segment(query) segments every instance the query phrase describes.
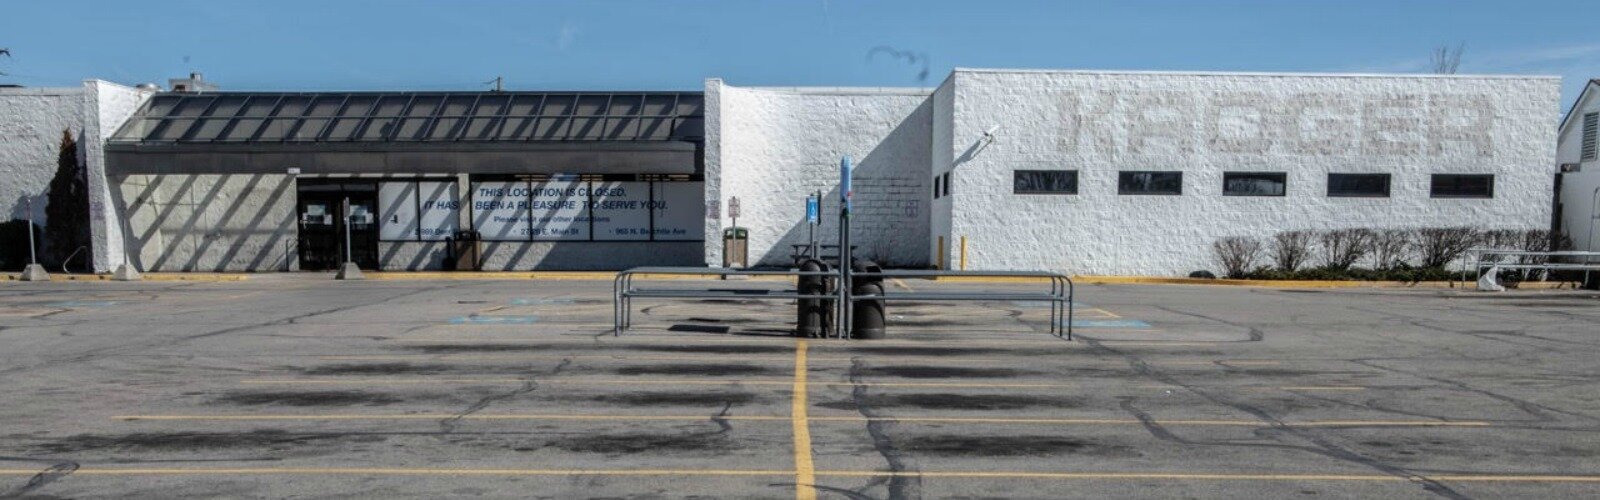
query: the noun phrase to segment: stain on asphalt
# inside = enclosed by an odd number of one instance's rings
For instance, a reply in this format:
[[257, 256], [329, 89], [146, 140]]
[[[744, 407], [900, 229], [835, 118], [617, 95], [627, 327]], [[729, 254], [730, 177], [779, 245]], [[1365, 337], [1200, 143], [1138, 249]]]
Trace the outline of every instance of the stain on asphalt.
[[40, 453], [57, 454], [74, 453], [93, 450], [102, 451], [174, 451], [237, 448], [252, 448], [277, 451], [304, 444], [327, 442], [354, 443], [368, 443], [385, 441], [386, 437], [374, 435], [318, 434], [291, 433], [274, 429], [260, 429], [242, 433], [139, 433], [119, 435], [78, 435], [32, 445], [31, 450]]
[[[900, 394], [874, 394], [866, 396], [864, 401], [871, 407], [910, 407], [922, 409], [947, 410], [1009, 410], [1035, 407], [1066, 408], [1081, 407], [1084, 403], [1080, 398], [1058, 397], [1044, 397], [1020, 395], [996, 394], [904, 393]], [[858, 402], [854, 400], [838, 400], [817, 404], [821, 407], [844, 410], [856, 410]]]
[[603, 394], [580, 398], [590, 401], [613, 404], [637, 406], [708, 406], [745, 405], [759, 400], [755, 394], [746, 392], [656, 392], [652, 393]]
[[310, 392], [234, 392], [213, 399], [214, 403], [241, 405], [277, 405], [306, 407], [313, 406], [347, 406], [358, 405], [373, 406], [393, 404], [403, 402], [403, 399], [387, 394], [379, 394], [357, 391], [312, 391]]
[[901, 448], [911, 452], [935, 455], [1003, 457], [1012, 456], [1084, 455], [1125, 457], [1138, 455], [1127, 446], [1101, 444], [1090, 440], [1051, 435], [972, 436], [968, 435], [927, 435], [900, 438]]
[[369, 375], [436, 374], [451, 371], [454, 367], [448, 365], [396, 363], [378, 363], [374, 364], [343, 364], [318, 366], [304, 370], [303, 373], [310, 375]]
[[430, 353], [463, 353], [486, 352], [529, 351], [538, 351], [550, 349], [545, 346], [526, 344], [426, 344], [424, 345], [410, 345], [404, 346], [405, 349], [414, 350]]
[[867, 368], [863, 372], [870, 375], [878, 375], [908, 378], [998, 378], [1013, 377], [1029, 372], [1003, 368], [987, 368], [911, 365], [900, 366], [879, 366]]
[[728, 324], [740, 324], [765, 322], [765, 320], [761, 320], [749, 318], [721, 318], [699, 317], [689, 317], [685, 321], [693, 323], [705, 323]]
[[742, 364], [657, 364], [655, 365], [632, 365], [615, 368], [615, 373], [621, 375], [742, 375], [765, 374], [771, 372], [768, 368], [756, 365]]
[[782, 353], [786, 354], [793, 352], [794, 348], [787, 346], [763, 345], [714, 345], [649, 345], [629, 346], [628, 349], [645, 351], [662, 352], [687, 353], [745, 354]]
[[711, 333], [724, 334], [730, 332], [730, 327], [724, 326], [703, 325], [683, 324], [674, 324], [668, 328], [668, 331], [681, 332]]
[[[715, 434], [694, 434], [672, 435], [637, 433], [618, 435], [579, 435], [560, 438], [547, 442], [547, 446], [571, 452], [604, 454], [609, 455], [706, 451], [718, 451], [730, 448], [727, 440]], [[538, 448], [514, 447], [514, 451], [531, 451]]]
[[971, 355], [1018, 354], [1033, 354], [1029, 351], [992, 348], [966, 347], [939, 347], [917, 346], [886, 346], [884, 347], [860, 347], [851, 349], [850, 353], [868, 355], [903, 356], [938, 356]]

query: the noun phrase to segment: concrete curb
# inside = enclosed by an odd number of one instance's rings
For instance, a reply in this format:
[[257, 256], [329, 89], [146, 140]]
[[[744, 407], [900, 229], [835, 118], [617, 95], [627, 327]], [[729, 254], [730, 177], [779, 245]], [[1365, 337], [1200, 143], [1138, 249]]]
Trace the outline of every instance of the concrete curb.
[[[478, 271], [444, 272], [428, 271], [403, 271], [399, 272], [368, 272], [365, 277], [370, 280], [571, 280], [608, 281], [616, 278], [616, 272], [605, 271]], [[670, 275], [665, 274], [637, 274], [634, 279], [655, 280], [697, 280], [706, 278], [698, 276]], [[750, 279], [767, 280], [787, 280], [792, 278], [780, 276], [757, 276]]]
[[[229, 282], [244, 281], [248, 279], [248, 275], [242, 274], [210, 273], [147, 273], [142, 275], [143, 281], [182, 281], [205, 282]], [[51, 280], [56, 281], [113, 281], [114, 277], [110, 274], [81, 274], [79, 275], [52, 275]], [[0, 274], [0, 281], [20, 281], [20, 275], [15, 273]]]

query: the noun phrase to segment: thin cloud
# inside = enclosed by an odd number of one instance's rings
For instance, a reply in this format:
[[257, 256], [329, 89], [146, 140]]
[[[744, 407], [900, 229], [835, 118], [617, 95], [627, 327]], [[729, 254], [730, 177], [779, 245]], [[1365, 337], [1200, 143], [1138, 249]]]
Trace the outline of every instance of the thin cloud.
[[555, 39], [555, 45], [558, 50], [565, 51], [575, 42], [580, 30], [575, 24], [564, 21]]

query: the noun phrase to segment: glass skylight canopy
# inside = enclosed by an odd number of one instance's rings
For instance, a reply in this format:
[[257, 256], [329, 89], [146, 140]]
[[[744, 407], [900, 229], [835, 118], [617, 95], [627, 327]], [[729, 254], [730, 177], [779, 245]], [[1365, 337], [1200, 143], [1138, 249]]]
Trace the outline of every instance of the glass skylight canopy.
[[162, 93], [151, 98], [109, 141], [124, 144], [404, 143], [481, 142], [498, 143], [623, 141], [697, 141], [703, 139], [703, 95], [699, 92], [359, 92], [338, 93], [220, 92], [212, 93]]

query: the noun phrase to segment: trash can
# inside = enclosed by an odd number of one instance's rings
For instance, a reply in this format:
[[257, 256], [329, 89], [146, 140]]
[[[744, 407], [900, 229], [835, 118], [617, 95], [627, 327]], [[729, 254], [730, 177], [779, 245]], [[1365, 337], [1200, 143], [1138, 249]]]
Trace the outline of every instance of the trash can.
[[[883, 339], [886, 335], [885, 322], [886, 312], [885, 301], [880, 300], [855, 300], [851, 306], [851, 334], [854, 339]], [[852, 273], [850, 285], [852, 296], [880, 296], [884, 295], [883, 276], [862, 276]], [[853, 267], [854, 273], [882, 273], [882, 267], [869, 260], [859, 260]]]
[[451, 238], [447, 238], [448, 251], [446, 266], [448, 270], [457, 271], [474, 271], [479, 270], [479, 263], [481, 251], [481, 235], [476, 231], [456, 231]]
[[747, 229], [739, 227], [731, 227], [723, 231], [723, 268], [748, 268], [748, 258]]
[[[827, 276], [816, 275], [812, 276], [799, 276], [797, 289], [800, 294], [817, 297], [797, 300], [798, 312], [795, 335], [801, 337], [823, 337], [831, 329], [832, 313], [830, 305], [834, 302], [827, 299], [830, 294], [829, 280]], [[802, 260], [798, 270], [804, 272], [825, 272], [829, 270], [828, 265], [819, 260], [812, 258]]]

